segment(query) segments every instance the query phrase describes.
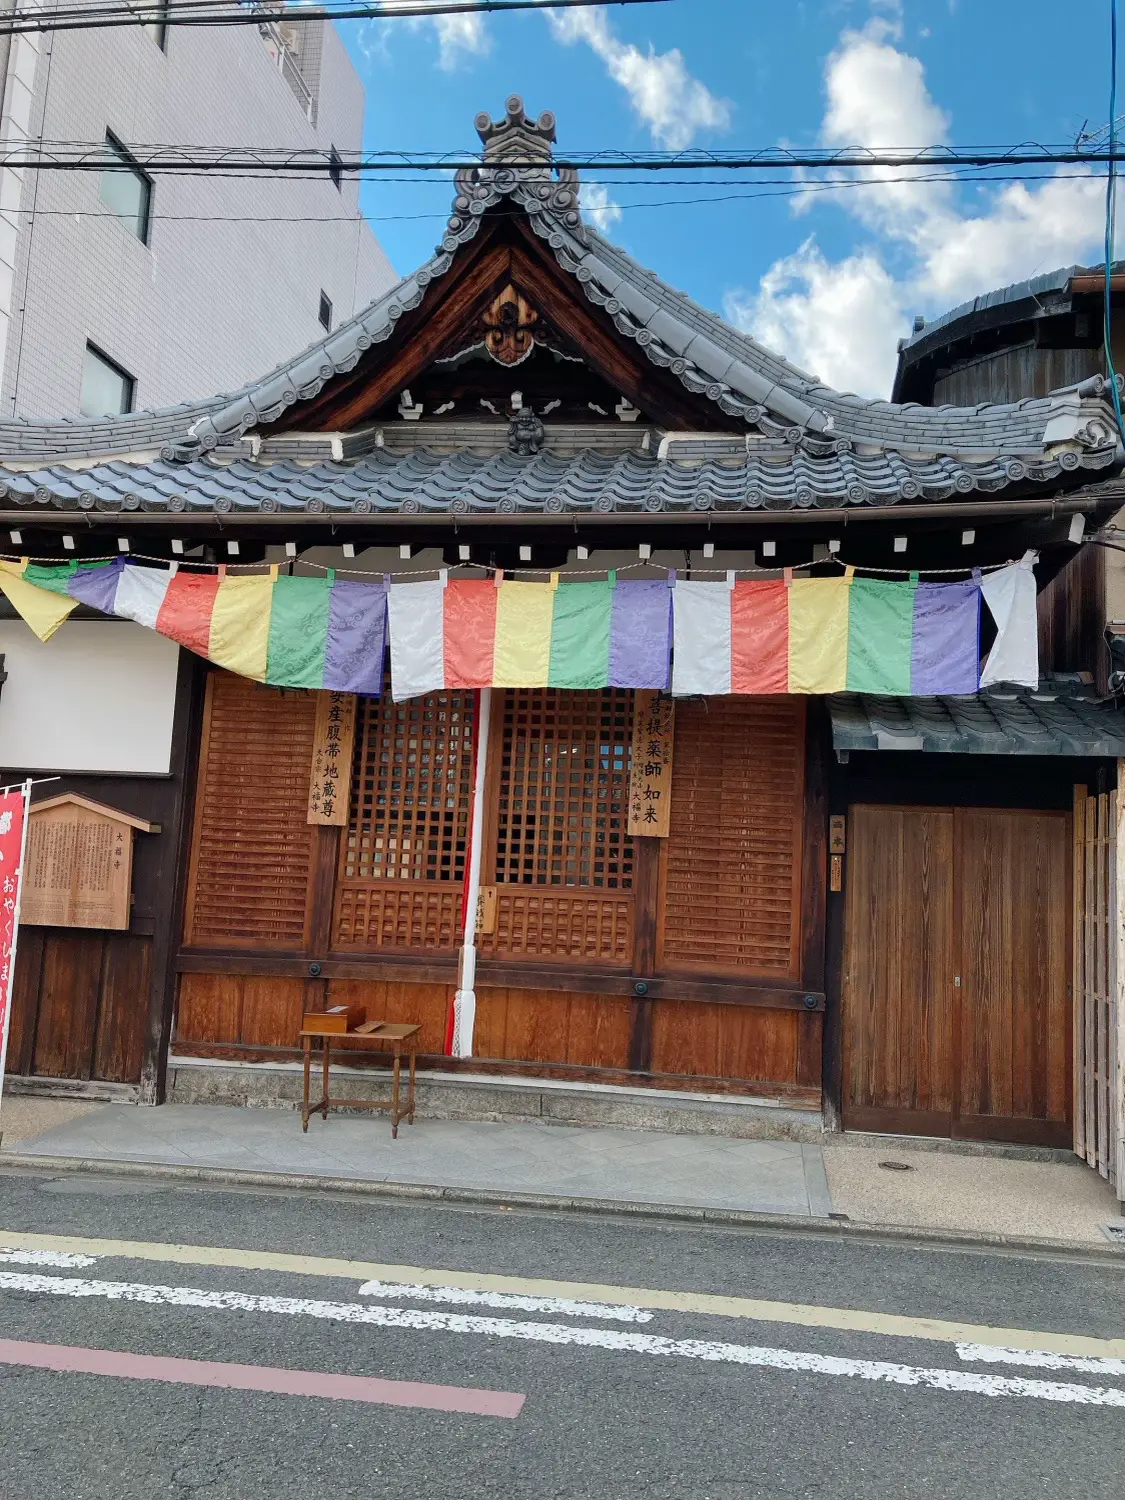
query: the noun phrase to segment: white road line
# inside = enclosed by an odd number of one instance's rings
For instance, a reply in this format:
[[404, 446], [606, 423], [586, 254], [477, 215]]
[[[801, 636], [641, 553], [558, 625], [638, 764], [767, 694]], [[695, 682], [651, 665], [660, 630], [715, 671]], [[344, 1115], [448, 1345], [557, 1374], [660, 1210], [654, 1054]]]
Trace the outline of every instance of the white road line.
[[30, 1273], [0, 1272], [0, 1288], [74, 1298], [95, 1298], [155, 1305], [283, 1314], [387, 1328], [469, 1334], [662, 1357], [670, 1357], [826, 1375], [990, 1397], [1020, 1397], [1062, 1403], [1125, 1408], [1125, 1390], [824, 1355], [773, 1348], [694, 1340], [680, 1340], [622, 1330], [594, 1329], [451, 1313], [163, 1286], [47, 1276]]
[[1077, 1356], [1015, 1349], [1008, 1349], [970, 1343], [960, 1343], [956, 1346], [959, 1357], [968, 1362], [1012, 1364], [1033, 1368], [1079, 1371], [1110, 1376], [1125, 1376], [1125, 1359]]
[[468, 1290], [551, 1297], [672, 1312], [953, 1344], [961, 1342], [1096, 1358], [1125, 1356], [1125, 1338], [1107, 1340], [1081, 1335], [975, 1324], [862, 1309], [812, 1305], [739, 1296], [566, 1281], [443, 1268], [439, 1269], [295, 1254], [278, 1251], [39, 1234], [0, 1228], [0, 1244], [26, 1249], [81, 1253], [167, 1265], [250, 1270], [361, 1282], [373, 1279], [400, 1284], [456, 1287]]
[[0, 1263], [48, 1266], [60, 1268], [83, 1268], [95, 1265], [98, 1257], [86, 1254], [42, 1249], [38, 1250], [14, 1249], [0, 1248]]
[[652, 1322], [653, 1313], [636, 1307], [585, 1302], [564, 1298], [554, 1298], [471, 1290], [460, 1287], [394, 1283], [371, 1279], [358, 1288], [359, 1294], [380, 1298], [451, 1303], [457, 1305], [479, 1305], [488, 1307], [638, 1323]]

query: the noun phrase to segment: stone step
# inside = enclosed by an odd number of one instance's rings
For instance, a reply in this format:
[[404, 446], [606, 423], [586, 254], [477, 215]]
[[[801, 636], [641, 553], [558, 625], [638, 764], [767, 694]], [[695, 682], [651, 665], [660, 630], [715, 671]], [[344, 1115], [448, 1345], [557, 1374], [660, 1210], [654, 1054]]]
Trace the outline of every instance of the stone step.
[[[818, 1110], [795, 1107], [786, 1100], [544, 1080], [424, 1071], [417, 1075], [417, 1113], [429, 1119], [552, 1123], [569, 1126], [648, 1130], [687, 1135], [712, 1135], [738, 1139], [774, 1139], [814, 1144], [823, 1138], [823, 1120]], [[171, 1104], [240, 1105], [255, 1108], [298, 1108], [302, 1098], [302, 1071], [299, 1063], [232, 1063], [174, 1056], [169, 1062], [167, 1100]], [[377, 1098], [389, 1093], [389, 1075], [380, 1071], [332, 1064], [333, 1092], [360, 1098]], [[314, 1098], [319, 1087], [318, 1071], [314, 1073]]]

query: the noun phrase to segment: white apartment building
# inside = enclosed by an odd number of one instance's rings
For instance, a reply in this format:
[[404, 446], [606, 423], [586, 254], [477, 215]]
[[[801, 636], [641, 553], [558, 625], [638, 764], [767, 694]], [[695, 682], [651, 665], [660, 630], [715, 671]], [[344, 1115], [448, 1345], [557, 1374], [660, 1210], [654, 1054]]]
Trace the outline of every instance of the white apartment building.
[[307, 22], [215, 27], [149, 25], [0, 37], [0, 71], [4, 82], [0, 150], [25, 142], [105, 142], [121, 166], [112, 173], [0, 169], [0, 421], [102, 414], [164, 406], [236, 388], [318, 339], [394, 284], [393, 270], [358, 207], [358, 182], [343, 172], [303, 180], [144, 173], [133, 160], [130, 147], [172, 143], [209, 148], [269, 146], [349, 154], [362, 145], [364, 89], [333, 24]]

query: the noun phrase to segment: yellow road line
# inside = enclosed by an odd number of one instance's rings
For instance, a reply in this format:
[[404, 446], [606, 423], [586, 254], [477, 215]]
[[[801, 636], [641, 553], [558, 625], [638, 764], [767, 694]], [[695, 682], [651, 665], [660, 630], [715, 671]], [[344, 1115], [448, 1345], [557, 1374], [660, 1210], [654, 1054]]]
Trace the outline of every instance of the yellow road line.
[[278, 1252], [0, 1231], [0, 1248], [65, 1251], [91, 1255], [188, 1266], [221, 1267], [362, 1281], [373, 1280], [550, 1297], [676, 1312], [951, 1343], [967, 1342], [994, 1347], [1096, 1357], [1125, 1358], [1125, 1339], [1104, 1339], [1071, 1334], [988, 1326], [867, 1311], [709, 1294], [572, 1282], [299, 1255]]

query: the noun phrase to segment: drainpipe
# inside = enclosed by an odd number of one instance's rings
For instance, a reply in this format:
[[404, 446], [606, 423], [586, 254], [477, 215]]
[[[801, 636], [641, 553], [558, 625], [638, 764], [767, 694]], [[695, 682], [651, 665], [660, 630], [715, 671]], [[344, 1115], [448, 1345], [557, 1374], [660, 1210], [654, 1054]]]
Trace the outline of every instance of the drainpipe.
[[475, 776], [471, 821], [469, 858], [463, 943], [459, 961], [458, 985], [455, 996], [451, 1056], [472, 1057], [476, 1009], [475, 979], [477, 954], [476, 935], [482, 866], [486, 771], [491, 718], [492, 688], [480, 689], [477, 718]]

